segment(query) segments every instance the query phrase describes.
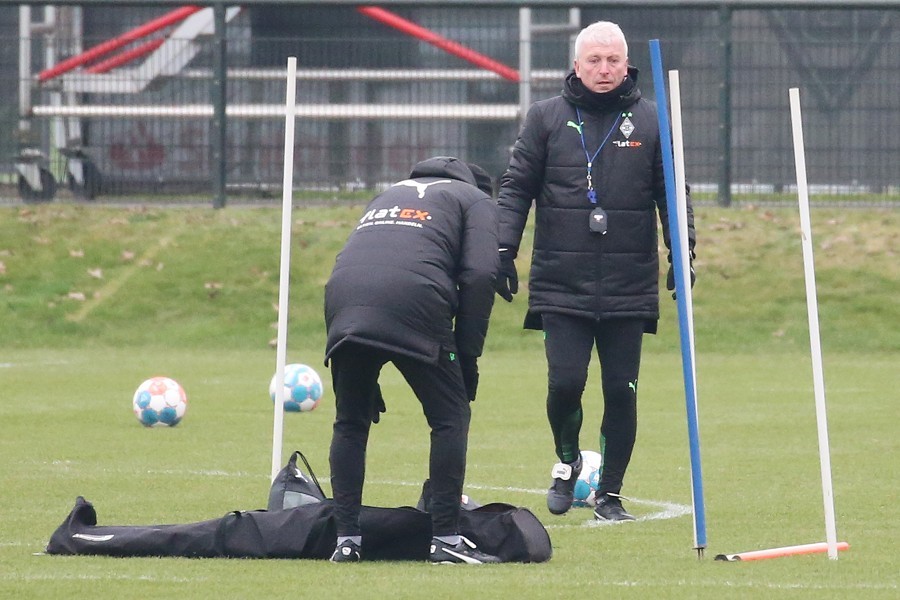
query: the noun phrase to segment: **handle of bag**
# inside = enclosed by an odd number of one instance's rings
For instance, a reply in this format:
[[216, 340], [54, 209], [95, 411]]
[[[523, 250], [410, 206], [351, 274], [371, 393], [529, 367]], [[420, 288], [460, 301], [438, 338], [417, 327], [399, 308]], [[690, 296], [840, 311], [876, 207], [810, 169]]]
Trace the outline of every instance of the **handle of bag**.
[[295, 469], [297, 468], [296, 463], [298, 456], [302, 460], [304, 465], [312, 480], [321, 494], [323, 498], [327, 498], [322, 487], [321, 486], [306, 457], [298, 449], [292, 453], [288, 463]]

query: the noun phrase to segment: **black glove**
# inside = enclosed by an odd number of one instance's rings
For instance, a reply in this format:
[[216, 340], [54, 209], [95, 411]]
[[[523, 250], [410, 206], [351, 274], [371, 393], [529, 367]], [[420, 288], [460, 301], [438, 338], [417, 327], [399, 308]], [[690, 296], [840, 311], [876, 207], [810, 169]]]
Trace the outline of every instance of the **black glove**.
[[372, 395], [372, 404], [371, 402], [372, 412], [371, 419], [373, 423], [379, 423], [380, 419], [380, 414], [386, 412], [386, 408], [379, 383], [376, 383]]
[[518, 277], [514, 260], [517, 254], [514, 250], [500, 248], [500, 268], [495, 283], [495, 292], [508, 302], [512, 302], [513, 297], [518, 291]]
[[[672, 290], [675, 290], [675, 280], [672, 262], [672, 255], [670, 251], [667, 258], [669, 265], [666, 280], [666, 287], [668, 291], [673, 291], [672, 296], [673, 300], [676, 299], [676, 293]], [[692, 249], [689, 253], [690, 259], [690, 285], [692, 289], [696, 280], [696, 275], [693, 266], [693, 259], [695, 258], [695, 254]]]
[[477, 357], [465, 355], [459, 355], [459, 361], [467, 396], [470, 402], [475, 400], [479, 379], [479, 375], [477, 363]]

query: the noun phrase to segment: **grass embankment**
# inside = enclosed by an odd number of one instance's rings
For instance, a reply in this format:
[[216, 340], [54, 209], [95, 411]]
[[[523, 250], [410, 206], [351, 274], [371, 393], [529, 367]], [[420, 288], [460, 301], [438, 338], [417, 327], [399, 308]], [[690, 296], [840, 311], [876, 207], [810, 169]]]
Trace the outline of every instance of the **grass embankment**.
[[[0, 208], [0, 344], [7, 347], [57, 347], [89, 344], [248, 348], [264, 347], [274, 337], [278, 294], [280, 209], [270, 208], [112, 208], [73, 205]], [[804, 349], [809, 344], [799, 218], [793, 208], [699, 208], [696, 212], [698, 236], [694, 301], [697, 350], [754, 352]], [[822, 209], [813, 211], [813, 234], [823, 346], [829, 350], [900, 351], [898, 293], [900, 211], [885, 209]], [[360, 211], [359, 205], [294, 210], [290, 299], [290, 338], [319, 342], [323, 339], [322, 290], [334, 259]], [[526, 294], [520, 294], [512, 305], [497, 301], [489, 341], [491, 348], [519, 344]], [[650, 348], [678, 346], [674, 303], [663, 293], [661, 337], [647, 341]], [[527, 271], [529, 234], [518, 265], [523, 278]]]

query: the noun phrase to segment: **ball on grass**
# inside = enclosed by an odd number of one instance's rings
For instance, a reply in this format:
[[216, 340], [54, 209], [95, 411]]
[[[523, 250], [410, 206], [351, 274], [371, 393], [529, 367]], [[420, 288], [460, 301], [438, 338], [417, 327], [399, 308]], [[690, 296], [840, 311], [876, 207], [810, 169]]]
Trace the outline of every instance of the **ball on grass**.
[[600, 453], [593, 451], [582, 451], [581, 454], [583, 467], [574, 488], [574, 499], [573, 506], [578, 507], [593, 507], [595, 504], [594, 494], [597, 490], [599, 486], [600, 470], [602, 466], [602, 457]]
[[[324, 391], [324, 387], [321, 379], [315, 370], [305, 364], [293, 363], [285, 366], [283, 387], [284, 391], [284, 411], [289, 412], [308, 412], [314, 410], [318, 405]], [[270, 381], [269, 392], [272, 401], [276, 401], [277, 381], [277, 372]]]
[[175, 427], [185, 416], [188, 402], [186, 392], [179, 383], [169, 377], [157, 376], [146, 380], [138, 387], [133, 396], [132, 408], [136, 417], [140, 423], [146, 427]]

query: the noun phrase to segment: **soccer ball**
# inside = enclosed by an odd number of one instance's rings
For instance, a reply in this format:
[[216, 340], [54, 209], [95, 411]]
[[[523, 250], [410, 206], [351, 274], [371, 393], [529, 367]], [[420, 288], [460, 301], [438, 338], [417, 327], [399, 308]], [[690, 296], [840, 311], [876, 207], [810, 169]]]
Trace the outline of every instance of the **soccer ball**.
[[582, 462], [583, 460], [582, 476], [586, 476], [586, 472], [596, 471], [600, 469], [603, 463], [602, 455], [595, 451], [585, 450], [581, 452]]
[[582, 463], [582, 470], [575, 485], [573, 506], [580, 507], [593, 507], [595, 503], [594, 496], [594, 492], [599, 488], [600, 470], [602, 463], [602, 457], [599, 452], [589, 451], [581, 451]]
[[167, 377], [152, 377], [141, 384], [134, 393], [133, 400], [133, 411], [140, 423], [147, 427], [173, 427], [179, 423], [186, 414], [188, 400], [184, 390], [179, 383]]
[[[294, 363], [285, 366], [284, 375], [284, 411], [289, 412], [308, 412], [316, 408], [323, 394], [323, 383], [318, 374], [309, 366], [302, 364]], [[277, 372], [270, 381], [269, 392], [272, 401], [276, 401], [277, 377]]]

